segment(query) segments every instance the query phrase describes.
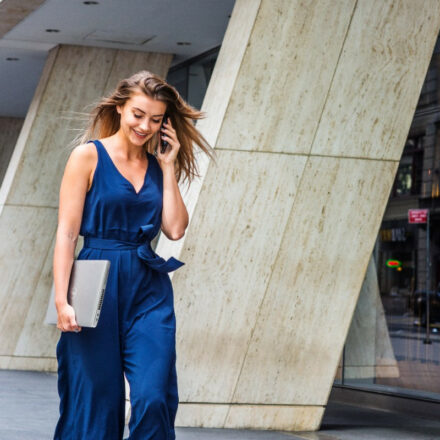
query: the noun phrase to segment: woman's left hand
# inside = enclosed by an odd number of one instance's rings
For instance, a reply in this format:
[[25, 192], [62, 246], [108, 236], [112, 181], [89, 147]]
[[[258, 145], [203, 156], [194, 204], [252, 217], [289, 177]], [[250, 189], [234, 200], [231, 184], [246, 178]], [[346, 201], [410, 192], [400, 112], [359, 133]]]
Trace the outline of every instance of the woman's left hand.
[[162, 139], [168, 142], [168, 145], [164, 153], [161, 153], [161, 143], [160, 141], [157, 150], [157, 158], [161, 167], [164, 165], [173, 164], [175, 162], [178, 152], [180, 148], [180, 144], [177, 137], [176, 132], [172, 125], [169, 116], [164, 124], [164, 127], [160, 129], [160, 140]]

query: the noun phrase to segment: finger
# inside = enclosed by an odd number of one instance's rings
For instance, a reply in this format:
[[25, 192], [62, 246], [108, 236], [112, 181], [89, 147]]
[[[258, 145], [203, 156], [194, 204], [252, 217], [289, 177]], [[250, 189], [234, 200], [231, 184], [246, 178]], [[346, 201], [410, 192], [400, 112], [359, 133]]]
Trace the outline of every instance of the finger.
[[161, 137], [162, 138], [170, 135], [171, 134], [164, 131], [163, 132], [162, 131], [160, 135]]
[[171, 123], [164, 123], [162, 128], [170, 129], [170, 130], [174, 131], [174, 128]]
[[176, 142], [174, 138], [166, 135], [162, 135], [162, 139], [167, 141], [169, 144], [170, 145], [171, 145]]
[[164, 126], [161, 130], [162, 134], [165, 133], [172, 135], [175, 135], [175, 131], [165, 127]]

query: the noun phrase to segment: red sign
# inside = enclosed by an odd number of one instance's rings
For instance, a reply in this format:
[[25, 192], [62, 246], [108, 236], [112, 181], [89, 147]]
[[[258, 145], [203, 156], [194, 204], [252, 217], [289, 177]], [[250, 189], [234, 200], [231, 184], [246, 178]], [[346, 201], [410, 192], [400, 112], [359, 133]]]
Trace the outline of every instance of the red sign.
[[428, 209], [409, 209], [408, 212], [408, 222], [411, 223], [427, 223]]
[[394, 260], [390, 259], [386, 261], [386, 265], [389, 267], [396, 268], [398, 268], [402, 266], [402, 262], [398, 260]]

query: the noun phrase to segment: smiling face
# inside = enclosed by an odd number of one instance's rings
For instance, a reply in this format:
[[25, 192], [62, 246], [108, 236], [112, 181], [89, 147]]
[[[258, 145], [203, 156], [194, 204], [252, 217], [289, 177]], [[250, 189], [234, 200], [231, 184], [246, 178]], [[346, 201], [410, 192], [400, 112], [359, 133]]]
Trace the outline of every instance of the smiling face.
[[120, 128], [128, 141], [134, 145], [142, 145], [147, 141], [152, 138], [154, 134], [160, 130], [162, 119], [166, 109], [166, 103], [153, 99], [140, 91], [132, 94], [123, 106], [116, 106], [117, 112], [121, 115], [120, 122]]

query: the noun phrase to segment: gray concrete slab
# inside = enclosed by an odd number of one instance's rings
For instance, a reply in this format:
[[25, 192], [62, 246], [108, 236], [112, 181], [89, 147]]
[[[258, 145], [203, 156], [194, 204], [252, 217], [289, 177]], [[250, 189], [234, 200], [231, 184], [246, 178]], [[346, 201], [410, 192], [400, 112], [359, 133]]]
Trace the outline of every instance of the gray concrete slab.
[[[371, 440], [375, 439], [386, 440], [440, 440], [440, 421], [419, 418], [383, 411], [365, 409], [343, 404], [330, 403], [326, 410], [320, 432], [296, 432], [222, 429], [212, 428], [176, 428], [177, 440]], [[6, 370], [0, 370], [0, 440], [51, 440], [58, 416], [59, 404], [57, 390], [57, 375], [52, 373]]]

